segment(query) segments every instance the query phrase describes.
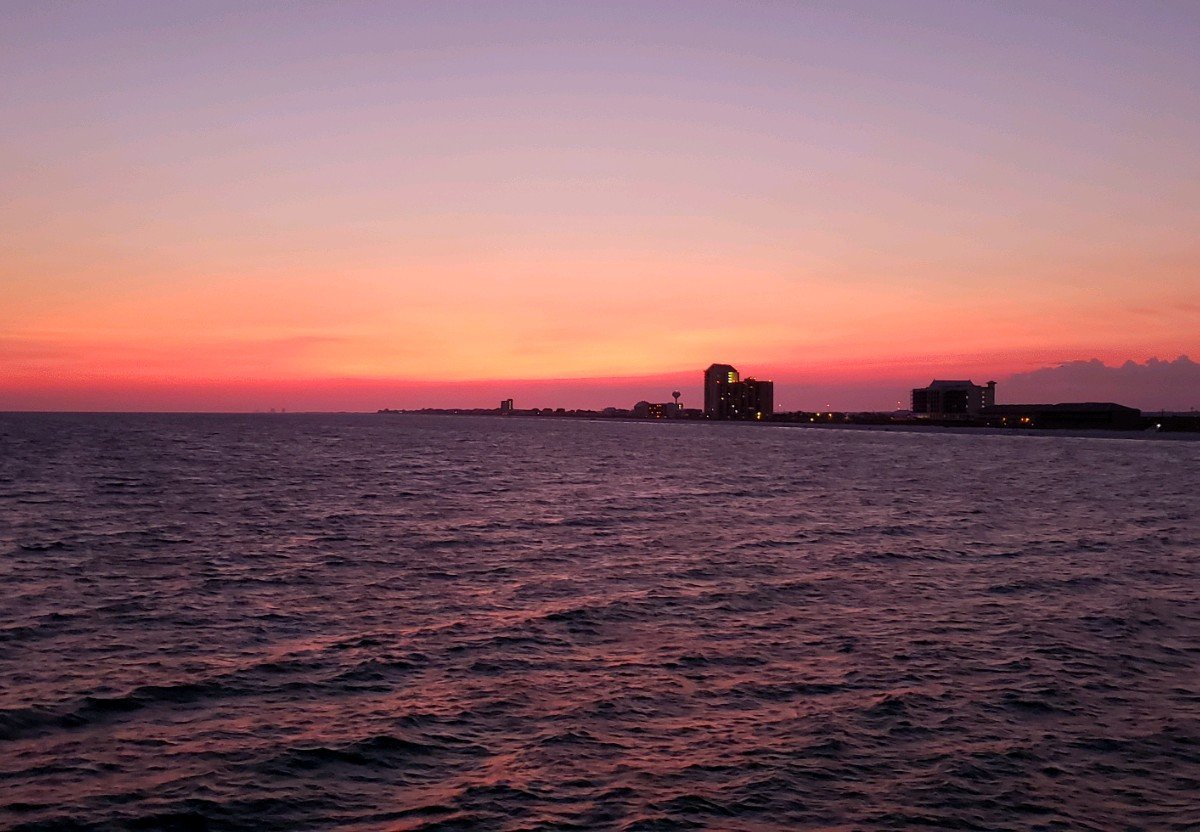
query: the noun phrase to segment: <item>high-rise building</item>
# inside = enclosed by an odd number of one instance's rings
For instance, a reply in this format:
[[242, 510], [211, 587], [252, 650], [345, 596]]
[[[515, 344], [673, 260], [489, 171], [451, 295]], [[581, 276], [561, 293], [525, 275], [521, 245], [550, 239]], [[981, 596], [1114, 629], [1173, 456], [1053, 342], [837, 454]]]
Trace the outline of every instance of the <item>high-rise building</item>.
[[725, 364], [712, 364], [704, 373], [704, 407], [705, 417], [709, 419], [728, 419], [730, 386], [740, 382], [740, 376], [736, 368]]
[[501, 401], [499, 411], [506, 414], [512, 413], [514, 409], [514, 400], [510, 398]]
[[705, 406], [705, 418], [719, 420], [744, 419], [763, 419], [773, 414], [773, 382], [749, 378], [743, 381], [735, 367], [723, 364], [713, 364], [704, 372]]
[[773, 382], [748, 378], [735, 387], [739, 388], [735, 400], [736, 411], [731, 418], [754, 419], [762, 419], [773, 414]]

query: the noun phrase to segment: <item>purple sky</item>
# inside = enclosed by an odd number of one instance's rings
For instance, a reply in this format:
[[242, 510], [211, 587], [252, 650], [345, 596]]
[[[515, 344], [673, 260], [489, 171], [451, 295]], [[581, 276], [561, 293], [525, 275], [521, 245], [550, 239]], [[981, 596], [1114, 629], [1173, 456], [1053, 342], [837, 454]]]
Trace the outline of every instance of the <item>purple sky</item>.
[[[1003, 378], [1073, 361], [1142, 362], [1200, 352], [1200, 3], [455, 3], [219, 4], [10, 2], [0, 12], [0, 212], [5, 256], [0, 259], [0, 409], [63, 403], [118, 409], [150, 390], [174, 390], [159, 406], [234, 407], [222, 390], [267, 388], [297, 402], [338, 401], [339, 391], [393, 381], [397, 390], [431, 390], [449, 380], [461, 400], [516, 381], [570, 387], [582, 379], [676, 378], [722, 360], [795, 386], [794, 405], [842, 395], [841, 407], [892, 406], [906, 383], [949, 375]], [[1183, 391], [1159, 390], [1155, 396], [1189, 404]]]

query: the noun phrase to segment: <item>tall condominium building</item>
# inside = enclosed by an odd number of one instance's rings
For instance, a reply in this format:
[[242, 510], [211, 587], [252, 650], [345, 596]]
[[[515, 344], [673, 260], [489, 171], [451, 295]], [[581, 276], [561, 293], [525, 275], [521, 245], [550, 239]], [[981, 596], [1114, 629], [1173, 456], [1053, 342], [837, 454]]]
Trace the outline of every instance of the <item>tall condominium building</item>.
[[928, 387], [912, 389], [912, 410], [915, 415], [935, 418], [977, 416], [983, 409], [994, 405], [996, 382], [991, 381], [984, 385], [976, 385], [968, 380], [934, 380]]
[[725, 364], [712, 364], [704, 373], [704, 410], [706, 418], [713, 419], [723, 419], [727, 417], [730, 387], [740, 382], [740, 376], [737, 370], [733, 366]]
[[733, 394], [733, 408], [730, 418], [739, 419], [762, 419], [773, 414], [773, 382], [766, 380], [757, 380], [753, 378], [748, 378], [735, 387]]
[[773, 382], [749, 378], [743, 381], [737, 369], [728, 364], [713, 364], [704, 372], [705, 418], [719, 420], [744, 419], [761, 419], [773, 414]]

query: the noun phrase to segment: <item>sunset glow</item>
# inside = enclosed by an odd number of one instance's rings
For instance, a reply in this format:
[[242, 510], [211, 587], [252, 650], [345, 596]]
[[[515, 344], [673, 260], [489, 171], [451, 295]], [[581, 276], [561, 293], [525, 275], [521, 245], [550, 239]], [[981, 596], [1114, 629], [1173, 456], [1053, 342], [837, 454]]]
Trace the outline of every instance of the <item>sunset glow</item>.
[[778, 379], [781, 407], [833, 405], [890, 408], [909, 385], [941, 374], [1001, 378], [1067, 361], [1200, 357], [1200, 66], [1194, 5], [1058, 9], [958, 4], [823, 6], [679, 3], [648, 10], [639, 4], [441, 4], [175, 8], [165, 4], [8, 5], [0, 39], [0, 169], [4, 239], [0, 276], [0, 409], [347, 409], [444, 404], [491, 407], [503, 393], [536, 405], [601, 406], [678, 387], [694, 400], [702, 367], [724, 360]]

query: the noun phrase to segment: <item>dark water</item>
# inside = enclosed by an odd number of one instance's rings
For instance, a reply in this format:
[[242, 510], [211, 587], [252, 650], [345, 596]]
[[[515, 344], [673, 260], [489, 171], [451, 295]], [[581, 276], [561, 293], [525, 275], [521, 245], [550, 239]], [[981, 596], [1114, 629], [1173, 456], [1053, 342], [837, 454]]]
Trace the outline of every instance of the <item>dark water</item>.
[[0, 416], [0, 826], [21, 829], [981, 829], [1200, 830], [1200, 443], [827, 431], [793, 428], [383, 416]]

